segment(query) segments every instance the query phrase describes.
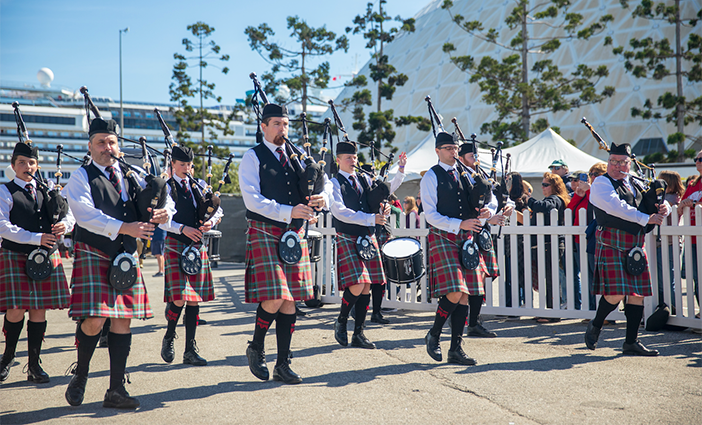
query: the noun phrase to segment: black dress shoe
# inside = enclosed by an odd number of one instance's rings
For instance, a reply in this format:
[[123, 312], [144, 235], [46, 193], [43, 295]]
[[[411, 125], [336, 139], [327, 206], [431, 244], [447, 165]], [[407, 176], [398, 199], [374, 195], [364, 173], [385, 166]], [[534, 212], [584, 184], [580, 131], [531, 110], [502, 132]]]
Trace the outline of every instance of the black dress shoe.
[[284, 362], [283, 364], [275, 366], [273, 373], [273, 379], [277, 381], [281, 381], [286, 384], [298, 384], [302, 382], [302, 378], [296, 373], [290, 369], [288, 362]]
[[598, 339], [602, 328], [596, 328], [593, 324], [591, 320], [589, 323], [584, 337], [587, 348], [594, 350], [596, 350]]
[[183, 356], [183, 364], [188, 364], [196, 366], [203, 366], [207, 365], [207, 361], [199, 355], [195, 349], [189, 350], [191, 351], [186, 351]]
[[440, 344], [440, 337], [432, 335], [429, 331], [425, 337], [426, 350], [430, 357], [436, 361], [442, 361], [442, 354]]
[[472, 337], [476, 337], [491, 338], [497, 337], [497, 334], [493, 332], [488, 330], [481, 325], [483, 324], [478, 324], [475, 326], [468, 326], [468, 330], [467, 335]]
[[135, 409], [140, 406], [140, 402], [135, 398], [130, 396], [129, 394], [123, 386], [113, 390], [107, 390], [104, 399], [103, 403], [103, 407], [108, 408], [131, 409]]
[[351, 345], [354, 347], [370, 349], [375, 349], [376, 345], [372, 342], [364, 335], [363, 331], [357, 334], [355, 332], [352, 338]]
[[198, 319], [198, 326], [201, 326], [207, 324], [207, 321], [203, 319]]
[[103, 348], [108, 347], [108, 336], [106, 335], [101, 335], [99, 339], [98, 346], [98, 347]]
[[344, 346], [348, 346], [347, 323], [345, 322], [340, 322], [338, 318], [334, 325], [334, 335], [336, 340], [340, 345]]
[[447, 360], [448, 364], [449, 363], [473, 366], [477, 364], [476, 360], [467, 356], [465, 352], [463, 351], [461, 346], [459, 345], [457, 349], [448, 351]]
[[174, 344], [174, 340], [176, 337], [175, 333], [171, 336], [165, 335], [162, 341], [161, 358], [167, 363], [172, 363], [175, 357]]
[[32, 382], [39, 383], [46, 383], [50, 382], [50, 378], [48, 374], [44, 371], [38, 362], [28, 365], [27, 372], [27, 380]]
[[382, 324], [388, 324], [391, 322], [390, 321], [384, 318], [381, 313], [373, 313], [371, 316], [371, 322]]
[[269, 372], [267, 368], [265, 357], [265, 352], [263, 346], [252, 342], [249, 342], [246, 352], [247, 357], [250, 370], [254, 376], [266, 382], [269, 378]]
[[634, 343], [630, 344], [625, 342], [623, 345], [623, 355], [649, 356], [659, 356], [659, 350], [652, 350], [647, 348], [637, 339]]
[[4, 381], [8, 378], [9, 372], [11, 366], [14, 362], [14, 356], [11, 358], [6, 360], [4, 355], [0, 361], [0, 382]]
[[87, 375], [83, 375], [76, 372], [74, 372], [74, 375], [69, 383], [68, 387], [65, 393], [65, 397], [69, 404], [73, 406], [78, 406], [82, 404], [84, 396], [85, 389], [87, 382]]

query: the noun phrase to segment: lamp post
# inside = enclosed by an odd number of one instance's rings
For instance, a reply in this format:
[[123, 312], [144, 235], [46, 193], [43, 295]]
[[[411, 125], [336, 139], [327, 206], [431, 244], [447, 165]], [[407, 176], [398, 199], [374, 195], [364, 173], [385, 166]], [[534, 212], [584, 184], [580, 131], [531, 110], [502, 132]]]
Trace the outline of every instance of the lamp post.
[[[129, 26], [124, 29], [120, 29], [119, 32], [119, 74], [120, 96], [120, 136], [123, 136], [124, 121], [123, 110], [122, 87], [122, 33], [125, 33], [129, 31]], [[123, 142], [124, 141], [120, 140], [120, 145], [123, 146]]]

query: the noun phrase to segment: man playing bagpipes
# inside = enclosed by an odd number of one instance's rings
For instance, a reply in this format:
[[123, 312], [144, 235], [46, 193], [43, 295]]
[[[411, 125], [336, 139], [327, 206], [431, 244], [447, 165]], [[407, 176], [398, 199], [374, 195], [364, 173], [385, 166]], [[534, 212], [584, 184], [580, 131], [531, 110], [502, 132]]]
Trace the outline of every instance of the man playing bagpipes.
[[[0, 235], [2, 242], [0, 253], [0, 267], [4, 276], [0, 281], [0, 311], [5, 312], [3, 330], [5, 337], [5, 350], [0, 363], [0, 382], [7, 379], [10, 368], [14, 361], [16, 348], [24, 322], [24, 312], [28, 311], [27, 331], [28, 355], [27, 380], [38, 383], [47, 383], [50, 379], [48, 374], [42, 369], [39, 358], [45, 332], [47, 327], [46, 309], [62, 309], [68, 307], [70, 295], [62, 263], [56, 245], [60, 236], [71, 231], [75, 222], [62, 197], [62, 207], [51, 208], [48, 186], [42, 183], [38, 185], [35, 179], [38, 171], [38, 149], [21, 141], [15, 147], [10, 162], [15, 175], [13, 180], [0, 186]], [[50, 211], [58, 208], [64, 211]]]
[[129, 395], [124, 386], [124, 375], [132, 338], [130, 326], [131, 319], [146, 319], [153, 316], [140, 270], [134, 255], [137, 247], [136, 238], [149, 239], [156, 225], [167, 222], [174, 213], [174, 202], [165, 195], [165, 208], [136, 208], [141, 200], [138, 196], [147, 185], [143, 177], [131, 171], [123, 160], [119, 161], [118, 127], [115, 121], [96, 118], [90, 123], [88, 148], [92, 160], [74, 172], [64, 190], [77, 223], [74, 233], [75, 255], [71, 285], [72, 294], [69, 316], [79, 320], [76, 332], [77, 362], [65, 396], [70, 405], [77, 406], [82, 404], [88, 376], [90, 361], [100, 338], [100, 333], [106, 318], [111, 318], [111, 327], [108, 336], [108, 347], [110, 359], [110, 384], [103, 401], [103, 407], [135, 409], [140, 402]]
[[[169, 308], [167, 314], [168, 327], [162, 342], [161, 358], [169, 364], [174, 360], [174, 340], [176, 336], [175, 328], [185, 304], [185, 351], [183, 355], [183, 363], [198, 366], [205, 366], [208, 362], [199, 355], [195, 339], [199, 310], [199, 303], [214, 300], [214, 288], [212, 274], [206, 247], [202, 244], [203, 234], [211, 229], [224, 214], [220, 206], [203, 223], [197, 212], [203, 210], [206, 199], [202, 194], [204, 181], [198, 182], [191, 177], [194, 157], [193, 150], [186, 146], [173, 146], [171, 160], [172, 176], [168, 181], [168, 191], [175, 204], [176, 212], [171, 221], [165, 224], [160, 224], [160, 228], [167, 231], [165, 250], [165, 284], [164, 301], [168, 303]], [[182, 255], [192, 255], [184, 251], [195, 244], [200, 245], [192, 254], [196, 254], [201, 265], [192, 270], [182, 264]]]

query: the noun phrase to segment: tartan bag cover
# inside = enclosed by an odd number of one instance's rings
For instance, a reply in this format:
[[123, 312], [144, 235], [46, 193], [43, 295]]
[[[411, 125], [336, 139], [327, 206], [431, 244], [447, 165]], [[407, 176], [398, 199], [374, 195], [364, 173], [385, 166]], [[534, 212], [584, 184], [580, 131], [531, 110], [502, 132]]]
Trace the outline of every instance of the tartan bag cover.
[[630, 250], [636, 246], [644, 248], [645, 235], [633, 235], [627, 232], [613, 228], [605, 227], [599, 227], [596, 233], [597, 246], [595, 256], [596, 262], [594, 280], [594, 293], [604, 295], [624, 295], [651, 296], [652, 292], [647, 255], [646, 260], [647, 266], [643, 273], [638, 276], [631, 275], [626, 271], [625, 258]]
[[336, 253], [337, 285], [340, 291], [344, 291], [348, 287], [361, 284], [385, 284], [386, 282], [382, 264], [380, 250], [375, 235], [368, 236], [377, 250], [377, 255], [372, 259], [368, 261], [362, 260], [358, 253], [356, 245], [357, 236], [341, 233], [337, 233], [336, 244]]
[[297, 264], [289, 265], [281, 261], [278, 255], [278, 244], [281, 237], [287, 230], [271, 224], [255, 220], [248, 220], [247, 238], [245, 282], [245, 302], [250, 303], [257, 303], [268, 300], [282, 299], [292, 301], [302, 301], [314, 298], [311, 267], [307, 242], [304, 238], [304, 228], [300, 228], [297, 233], [300, 237], [300, 243], [302, 250], [302, 257]]
[[75, 242], [75, 257], [71, 282], [71, 305], [69, 311], [69, 316], [75, 318], [100, 317], [138, 319], [145, 319], [153, 317], [153, 313], [150, 307], [148, 296], [141, 272], [138, 267], [137, 281], [133, 287], [124, 291], [120, 291], [112, 287], [108, 281], [108, 273], [111, 262], [105, 253], [83, 242]]
[[455, 234], [430, 226], [428, 238], [429, 259], [428, 266], [428, 277], [434, 297], [438, 298], [452, 292], [460, 292], [472, 295], [485, 295], [483, 277], [487, 270], [483, 256], [480, 256], [480, 264], [476, 270], [468, 270], [462, 267], [459, 256], [462, 244], [471, 237], [471, 232], [462, 230]]
[[38, 281], [30, 279], [26, 274], [25, 270], [28, 254], [16, 252], [3, 248], [0, 251], [0, 268], [2, 275], [0, 282], [0, 312], [4, 312], [10, 309], [63, 309], [69, 307], [70, 295], [64, 269], [58, 251], [51, 254], [50, 258], [54, 266], [54, 270], [48, 278]]
[[193, 276], [188, 275], [181, 270], [180, 265], [180, 258], [182, 251], [189, 245], [167, 235], [165, 243], [165, 250], [164, 254], [165, 264], [165, 277], [164, 302], [171, 302], [177, 300], [200, 302], [212, 301], [215, 297], [214, 294], [213, 279], [209, 260], [206, 247], [202, 243], [199, 250], [202, 263], [202, 267], [199, 273]]

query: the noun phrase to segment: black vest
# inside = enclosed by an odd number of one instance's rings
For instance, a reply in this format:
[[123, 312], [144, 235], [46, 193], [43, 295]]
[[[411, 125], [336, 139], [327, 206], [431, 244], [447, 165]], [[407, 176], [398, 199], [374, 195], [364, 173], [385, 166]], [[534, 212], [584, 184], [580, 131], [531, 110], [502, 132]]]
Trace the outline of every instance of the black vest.
[[[170, 178], [168, 182], [171, 188], [171, 196], [173, 199], [175, 204], [176, 212], [172, 219], [175, 222], [192, 227], [197, 227], [198, 218], [197, 209], [193, 204], [192, 199], [189, 199], [181, 185], [176, 182], [174, 178]], [[187, 244], [189, 244], [193, 241], [185, 235], [168, 232], [168, 236], [172, 237], [181, 242]], [[197, 200], [197, 198], [190, 187], [189, 189], [190, 193], [193, 199]]]
[[[24, 188], [17, 185], [13, 180], [5, 184], [9, 191], [13, 199], [13, 206], [11, 210], [9, 219], [11, 223], [33, 233], [51, 233], [51, 227], [46, 208], [42, 191], [36, 190], [37, 201], [35, 203], [31, 196]], [[24, 244], [17, 243], [6, 239], [2, 239], [2, 247], [17, 252], [26, 253], [30, 253], [35, 249], [39, 247], [38, 245]]]
[[[628, 221], [611, 215], [599, 208], [593, 205], [596, 220], [599, 226], [614, 228], [625, 231], [631, 234], [636, 235], [645, 233], [643, 227], [634, 222]], [[625, 201], [629, 205], [637, 208], [641, 202], [642, 198], [641, 192], [633, 185], [634, 193], [627, 189], [623, 182], [612, 179], [607, 173], [603, 176], [608, 178], [612, 184], [620, 199]]]
[[[365, 190], [364, 184], [364, 190], [360, 197], [352, 185], [344, 176], [339, 173], [336, 177], [339, 183], [343, 200], [346, 207], [355, 211], [360, 211], [366, 213], [370, 213], [367, 197], [368, 190]], [[369, 227], [347, 223], [337, 219], [336, 217], [332, 217], [332, 223], [335, 228], [339, 232], [355, 236], [367, 236], [372, 234], [375, 230], [375, 226]], [[365, 177], [359, 176], [359, 180]]]
[[437, 181], [437, 201], [436, 208], [438, 213], [444, 216], [465, 220], [471, 218], [477, 218], [479, 213], [472, 208], [468, 198], [468, 194], [462, 187], [460, 176], [457, 176], [458, 180], [457, 183], [441, 165], [437, 164], [431, 168], [435, 173]]
[[[137, 215], [135, 206], [132, 200], [123, 201], [120, 195], [106, 176], [92, 163], [83, 166], [87, 174], [92, 197], [95, 208], [100, 210], [107, 215], [126, 223], [137, 221]], [[136, 239], [127, 235], [120, 234], [114, 241], [107, 237], [91, 232], [76, 224], [74, 231], [74, 241], [83, 242], [106, 253], [110, 258], [114, 258], [118, 253], [123, 252], [134, 253], [137, 247]], [[129, 194], [134, 192], [129, 179], [125, 179]]]
[[[284, 168], [278, 159], [263, 142], [252, 149], [259, 159], [259, 175], [261, 195], [266, 198], [274, 200], [280, 204], [293, 206], [304, 203], [299, 187], [299, 178], [292, 168], [289, 161], [287, 166]], [[265, 222], [286, 229], [289, 225], [284, 222], [276, 221], [247, 209], [246, 215], [247, 219]], [[293, 228], [298, 229], [302, 227], [304, 220], [300, 219], [293, 219], [291, 224]]]

